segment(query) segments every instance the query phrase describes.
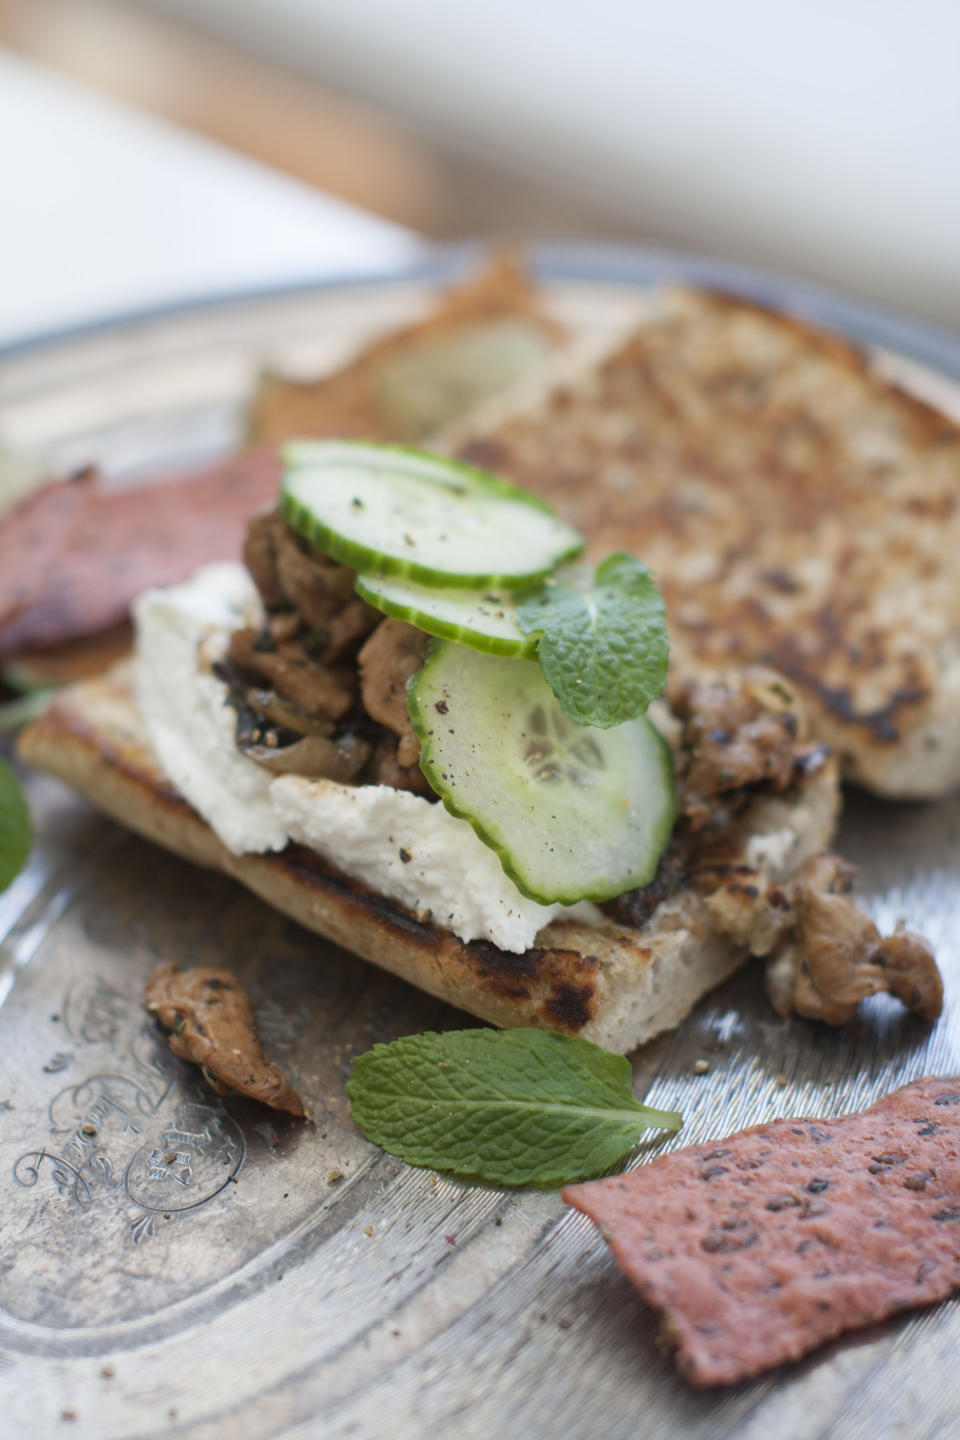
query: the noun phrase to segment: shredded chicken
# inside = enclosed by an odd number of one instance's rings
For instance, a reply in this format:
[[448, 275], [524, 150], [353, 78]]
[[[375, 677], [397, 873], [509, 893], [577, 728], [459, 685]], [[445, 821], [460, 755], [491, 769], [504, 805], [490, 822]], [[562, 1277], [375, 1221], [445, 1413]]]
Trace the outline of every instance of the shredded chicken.
[[736, 687], [716, 682], [689, 682], [679, 688], [672, 707], [684, 722], [682, 743], [687, 763], [682, 773], [680, 806], [694, 832], [716, 820], [718, 797], [765, 781], [778, 791], [787, 789], [794, 777], [795, 751], [800, 729], [792, 694], [774, 679]]
[[369, 716], [398, 735], [397, 761], [402, 768], [415, 765], [419, 758], [420, 746], [411, 726], [406, 693], [408, 681], [421, 667], [429, 639], [425, 633], [400, 620], [389, 618], [378, 625], [360, 651], [358, 657], [363, 705]]
[[243, 560], [267, 609], [282, 607], [289, 602], [277, 576], [276, 555], [276, 542], [279, 530], [284, 525], [281, 519], [273, 510], [256, 514], [248, 523], [243, 546]]
[[358, 642], [370, 633], [381, 620], [381, 615], [359, 597], [355, 596], [324, 624], [314, 627], [303, 641], [311, 656], [321, 664], [331, 664], [352, 653]]
[[[806, 742], [804, 720], [790, 689], [769, 672], [752, 671], [735, 683], [687, 683], [673, 699], [684, 722], [677, 744], [682, 815], [652, 883], [604, 903], [603, 910], [619, 922], [642, 930], [662, 903], [687, 888], [703, 895], [713, 931], [767, 960], [767, 986], [773, 1005], [782, 1015], [796, 1013], [837, 1025], [851, 1020], [861, 999], [885, 990], [923, 1018], [935, 1019], [942, 1007], [942, 982], [930, 947], [923, 938], [901, 928], [885, 939], [849, 898], [853, 871], [833, 854], [804, 852], [803, 834], [787, 827], [784, 840], [776, 819], [780, 794], [795, 782], [803, 783], [830, 761], [826, 749]], [[759, 814], [765, 818], [762, 831], [756, 829]]]
[[304, 1102], [285, 1076], [265, 1055], [258, 1037], [254, 1009], [249, 996], [229, 970], [197, 969], [182, 971], [173, 963], [160, 966], [149, 978], [145, 998], [146, 1008], [170, 1034], [169, 1045], [174, 1054], [200, 1066], [209, 1082], [221, 1094], [230, 1088], [273, 1107], [302, 1118], [305, 1114]]
[[342, 608], [353, 596], [354, 572], [307, 546], [275, 512], [256, 515], [248, 526], [243, 555], [244, 561], [268, 610], [292, 607], [308, 626], [321, 625]]
[[825, 853], [807, 861], [795, 890], [796, 931], [772, 963], [768, 972], [768, 990], [774, 1007], [783, 1015], [792, 1012], [837, 1026], [852, 1020], [861, 999], [885, 990], [927, 1021], [936, 1019], [942, 1011], [943, 986], [930, 945], [921, 937], [899, 926], [893, 935], [883, 939], [874, 923], [859, 911], [848, 897], [854, 872], [836, 855]]
[[[256, 515], [248, 528], [243, 556], [267, 610], [266, 627], [258, 633], [248, 627], [233, 633], [227, 655], [229, 664], [248, 676], [258, 676], [280, 696], [279, 705], [291, 702], [310, 718], [361, 726], [361, 734], [369, 733], [371, 720], [388, 730], [372, 746], [353, 738], [347, 765], [332, 747], [293, 745], [280, 747], [275, 756], [259, 752], [254, 756], [273, 770], [313, 775], [322, 773], [345, 782], [358, 780], [369, 759], [369, 780], [429, 796], [430, 790], [418, 768], [420, 743], [412, 730], [406, 704], [406, 681], [421, 665], [428, 638], [416, 628], [392, 619], [385, 620], [354, 593], [355, 572], [310, 549], [275, 513]], [[368, 720], [356, 716], [357, 691]], [[266, 702], [256, 710], [267, 714], [278, 706]]]
[[[641, 929], [661, 902], [690, 885], [706, 896], [715, 928], [758, 954], [766, 954], [794, 922], [788, 895], [776, 882], [777, 876], [747, 861], [742, 845], [754, 831], [747, 809], [765, 784], [770, 793], [782, 792], [804, 775], [815, 773], [817, 758], [805, 740], [805, 720], [794, 694], [775, 673], [755, 666], [732, 682], [723, 680], [679, 682], [671, 697], [673, 713], [683, 721], [674, 737], [681, 816], [652, 882], [604, 904], [605, 911], [620, 922]], [[821, 746], [820, 764], [827, 758]]]
[[261, 677], [282, 695], [291, 700], [309, 715], [331, 720], [342, 719], [353, 706], [355, 694], [355, 678], [352, 668], [346, 665], [328, 667], [315, 662], [300, 643], [290, 642], [271, 648], [272, 642], [264, 643], [264, 637], [251, 628], [247, 627], [232, 632], [227, 653], [228, 661], [242, 670]]

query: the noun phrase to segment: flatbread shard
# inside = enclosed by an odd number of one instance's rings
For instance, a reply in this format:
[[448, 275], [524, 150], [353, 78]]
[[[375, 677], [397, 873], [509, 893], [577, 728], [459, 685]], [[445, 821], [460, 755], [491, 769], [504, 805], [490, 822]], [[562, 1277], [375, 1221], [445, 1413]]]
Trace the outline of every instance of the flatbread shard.
[[535, 369], [563, 339], [563, 328], [546, 313], [537, 292], [515, 259], [506, 254], [493, 257], [476, 277], [446, 292], [426, 316], [371, 342], [338, 372], [305, 381], [270, 373], [262, 376], [250, 403], [247, 434], [252, 442], [277, 444], [293, 438], [343, 436], [378, 441], [415, 442]]
[[548, 497], [563, 515], [587, 533], [594, 556], [626, 547], [650, 564], [666, 597], [675, 663], [709, 665], [755, 662], [770, 665], [803, 688], [816, 733], [839, 752], [846, 775], [885, 795], [925, 797], [945, 793], [960, 784], [960, 570], [960, 426], [886, 381], [851, 345], [792, 319], [719, 294], [669, 292], [655, 316], [587, 369], [530, 395], [486, 407], [475, 420], [440, 437], [444, 447]]
[[830, 1120], [784, 1120], [665, 1155], [626, 1174], [565, 1189], [563, 1197], [597, 1223], [623, 1270], [664, 1318], [664, 1330], [683, 1375], [696, 1386], [729, 1385], [796, 1358], [836, 1336], [950, 1295], [960, 1283], [960, 1079], [928, 1078], [907, 1085], [861, 1113]]
[[[442, 999], [498, 1026], [532, 1025], [581, 1035], [614, 1050], [626, 1051], [679, 1023], [703, 994], [731, 974], [750, 952], [773, 944], [790, 914], [790, 878], [827, 843], [834, 825], [838, 799], [835, 763], [826, 754], [786, 792], [750, 797], [720, 850], [709, 854], [679, 889], [653, 896], [649, 913], [636, 925], [605, 918], [598, 925], [563, 919], [544, 927], [529, 950], [515, 955], [484, 941], [461, 942], [455, 935], [340, 873], [305, 848], [290, 844], [281, 853], [233, 855], [171, 785], [151, 752], [132, 694], [130, 668], [122, 664], [102, 678], [67, 688], [20, 737], [19, 753], [26, 762], [60, 777], [122, 823], [189, 860], [227, 873], [301, 924]], [[749, 858], [771, 840], [780, 855]]]

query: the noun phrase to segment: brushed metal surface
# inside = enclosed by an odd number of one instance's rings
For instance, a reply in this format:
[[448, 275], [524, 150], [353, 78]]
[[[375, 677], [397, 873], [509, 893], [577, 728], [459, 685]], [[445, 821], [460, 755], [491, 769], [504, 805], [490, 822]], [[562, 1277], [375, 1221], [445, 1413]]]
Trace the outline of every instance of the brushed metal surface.
[[[64, 1434], [87, 1440], [454, 1435], [462, 1437], [748, 1437], [943, 1437], [956, 1433], [960, 1310], [953, 1302], [837, 1344], [775, 1377], [725, 1393], [691, 1393], [655, 1342], [656, 1325], [588, 1223], [550, 1193], [503, 1193], [408, 1168], [370, 1147], [351, 1125], [343, 1089], [352, 1054], [406, 1032], [465, 1023], [461, 1015], [304, 932], [223, 878], [197, 870], [119, 830], [51, 779], [29, 778], [38, 841], [28, 869], [0, 900], [0, 1435], [9, 1440]], [[854, 795], [844, 821], [840, 848], [861, 867], [861, 895], [883, 927], [906, 916], [935, 942], [947, 982], [947, 1013], [932, 1029], [880, 998], [843, 1032], [776, 1018], [763, 997], [759, 968], [750, 966], [704, 1001], [685, 1025], [635, 1055], [636, 1091], [684, 1112], [686, 1144], [789, 1113], [834, 1114], [863, 1105], [906, 1079], [959, 1070], [960, 801], [897, 806]], [[235, 439], [243, 394], [260, 362], [330, 363], [365, 334], [415, 312], [427, 292], [416, 282], [267, 299], [143, 322], [0, 363], [0, 434], [64, 462], [100, 458], [119, 484], [169, 461], [212, 452]], [[317, 1122], [304, 1126], [232, 1097], [222, 1101], [168, 1049], [140, 1007], [146, 974], [160, 960], [232, 966], [254, 993], [267, 1046], [305, 1092]], [[643, 299], [635, 287], [561, 278], [553, 288], [556, 305], [579, 326], [603, 331]]]

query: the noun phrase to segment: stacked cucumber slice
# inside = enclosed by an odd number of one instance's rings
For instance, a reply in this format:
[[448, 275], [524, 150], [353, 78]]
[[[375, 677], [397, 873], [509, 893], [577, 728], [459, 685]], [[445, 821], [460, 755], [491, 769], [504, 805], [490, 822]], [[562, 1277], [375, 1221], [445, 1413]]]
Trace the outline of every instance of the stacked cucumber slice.
[[302, 442], [288, 446], [285, 456], [288, 466], [282, 501], [285, 519], [314, 545], [361, 572], [370, 570], [442, 587], [514, 586], [532, 583], [583, 548], [583, 537], [533, 496], [475, 468], [402, 447], [372, 445], [360, 442]]
[[651, 880], [674, 821], [672, 756], [661, 736], [645, 717], [605, 730], [579, 725], [563, 714], [538, 664], [491, 656], [443, 641], [434, 646], [410, 687], [409, 702], [414, 728], [421, 741], [421, 768], [449, 811], [469, 821], [481, 839], [499, 854], [503, 868], [526, 896], [541, 901], [605, 900]]
[[438, 637], [407, 691], [412, 723], [421, 743], [421, 769], [448, 811], [467, 820], [524, 894], [544, 904], [606, 899], [651, 880], [675, 818], [672, 760], [664, 741], [642, 713], [603, 728], [571, 720], [535, 660], [541, 636], [520, 625], [517, 608], [583, 546], [582, 536], [535, 497], [472, 467], [406, 448], [340, 441], [297, 443], [287, 448], [281, 510], [287, 522], [317, 548], [357, 569], [357, 592], [372, 606]]
[[433, 587], [384, 575], [358, 575], [356, 590], [367, 602], [385, 614], [402, 619], [435, 636], [453, 640], [480, 651], [516, 658], [534, 658], [539, 644], [536, 637], [524, 633], [518, 625], [516, 593], [505, 587], [474, 589]]

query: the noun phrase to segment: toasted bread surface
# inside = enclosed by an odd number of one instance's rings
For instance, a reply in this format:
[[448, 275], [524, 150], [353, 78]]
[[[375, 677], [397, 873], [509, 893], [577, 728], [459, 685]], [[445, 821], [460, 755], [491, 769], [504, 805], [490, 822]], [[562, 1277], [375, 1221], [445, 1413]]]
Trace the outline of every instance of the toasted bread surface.
[[[22, 759], [67, 781], [117, 820], [192, 862], [225, 872], [303, 925], [446, 1001], [498, 1026], [533, 1025], [577, 1034], [622, 1052], [679, 1023], [704, 993], [732, 973], [748, 954], [748, 927], [735, 939], [717, 927], [708, 898], [694, 883], [658, 906], [642, 930], [609, 922], [596, 926], [564, 920], [547, 925], [527, 952], [512, 955], [483, 940], [466, 943], [334, 870], [313, 853], [293, 844], [278, 854], [234, 856], [164, 777], [151, 751], [132, 695], [130, 667], [124, 663], [101, 678], [68, 688], [19, 738]], [[792, 864], [798, 867], [829, 840], [837, 803], [836, 768], [828, 761], [793, 802], [782, 796], [757, 801], [756, 828], [768, 833], [793, 824], [797, 842]]]
[[548, 497], [562, 514], [589, 534], [592, 554], [630, 548], [651, 565], [665, 594], [676, 663], [715, 666], [753, 662], [771, 665], [802, 688], [818, 735], [838, 749], [846, 775], [883, 794], [923, 797], [945, 793], [960, 783], [960, 730], [953, 719], [960, 696], [960, 575], [954, 562], [960, 541], [960, 426], [885, 380], [849, 344], [797, 321], [727, 296], [676, 291], [652, 319], [596, 364], [517, 408], [510, 400], [446, 442], [463, 456]]

